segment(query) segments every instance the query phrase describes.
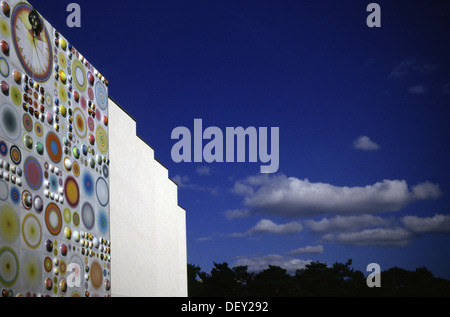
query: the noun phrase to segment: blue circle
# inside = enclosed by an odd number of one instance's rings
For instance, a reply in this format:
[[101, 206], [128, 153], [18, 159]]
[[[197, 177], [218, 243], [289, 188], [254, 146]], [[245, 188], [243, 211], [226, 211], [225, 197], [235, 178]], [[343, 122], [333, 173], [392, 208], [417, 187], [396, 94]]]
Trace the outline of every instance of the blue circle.
[[8, 152], [8, 147], [4, 141], [0, 141], [0, 153], [2, 156], [6, 156]]
[[58, 191], [59, 183], [58, 184], [58, 179], [55, 175], [51, 175], [49, 181], [49, 183], [51, 191], [56, 192]]
[[108, 100], [107, 91], [104, 85], [99, 81], [98, 80], [95, 86], [95, 96], [97, 104], [102, 110], [106, 110], [108, 104]]
[[85, 192], [88, 196], [92, 196], [94, 189], [94, 184], [93, 179], [90, 173], [89, 172], [85, 172], [83, 176], [83, 187]]
[[12, 187], [11, 190], [10, 197], [11, 195], [11, 200], [16, 204], [18, 204], [20, 202], [20, 198], [21, 196], [20, 192], [17, 187]]
[[58, 145], [56, 141], [52, 140], [50, 144], [50, 146], [52, 153], [58, 153], [59, 149]]
[[102, 167], [103, 171], [103, 176], [106, 178], [108, 178], [109, 174], [109, 171], [107, 166], [105, 165], [107, 164], [103, 164], [103, 169]]

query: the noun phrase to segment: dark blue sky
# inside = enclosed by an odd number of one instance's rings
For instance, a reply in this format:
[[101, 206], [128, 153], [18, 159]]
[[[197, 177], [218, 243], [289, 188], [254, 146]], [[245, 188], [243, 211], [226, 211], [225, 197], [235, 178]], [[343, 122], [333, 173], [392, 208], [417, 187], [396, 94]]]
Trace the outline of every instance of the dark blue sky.
[[[180, 183], [179, 204], [187, 210], [188, 261], [208, 272], [214, 262], [227, 262], [231, 265], [245, 264], [256, 270], [268, 264], [281, 265], [292, 271], [311, 260], [332, 264], [352, 258], [355, 267], [363, 271], [370, 262], [379, 263], [382, 270], [397, 266], [409, 269], [425, 266], [438, 276], [450, 278], [450, 198], [449, 140], [450, 98], [450, 4], [446, 1], [377, 1], [381, 8], [381, 28], [369, 28], [366, 24], [368, 1], [142, 1], [131, 3], [120, 1], [78, 1], [81, 7], [81, 28], [69, 28], [66, 23], [68, 1], [39, 0], [30, 2], [109, 80], [109, 93], [137, 122], [138, 134], [155, 149], [155, 155], [169, 170], [170, 177]], [[278, 127], [280, 131], [280, 167], [276, 175], [259, 174], [260, 163], [173, 163], [171, 156], [171, 131], [178, 126], [185, 126], [193, 132], [194, 118], [202, 118], [204, 127]]]

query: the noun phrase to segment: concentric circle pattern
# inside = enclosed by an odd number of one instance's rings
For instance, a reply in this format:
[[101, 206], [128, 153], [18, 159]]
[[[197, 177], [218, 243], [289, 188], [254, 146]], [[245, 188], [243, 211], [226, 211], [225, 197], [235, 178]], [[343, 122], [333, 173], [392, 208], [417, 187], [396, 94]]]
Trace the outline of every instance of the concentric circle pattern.
[[108, 138], [107, 134], [105, 130], [102, 126], [98, 126], [96, 132], [96, 140], [97, 146], [100, 152], [104, 154], [107, 154], [108, 150]]
[[29, 157], [25, 160], [24, 165], [24, 172], [26, 181], [29, 187], [34, 190], [39, 190], [41, 187], [43, 180], [43, 175], [41, 166], [39, 162], [36, 158], [33, 157]]
[[75, 178], [68, 176], [65, 181], [64, 190], [65, 195], [67, 202], [72, 208], [76, 208], [78, 206], [80, 198], [80, 193], [78, 184]]
[[[96, 68], [57, 30], [25, 0], [0, 0], [0, 234], [0, 288], [4, 297], [29, 296], [111, 296], [110, 201], [109, 128], [108, 83]], [[76, 264], [75, 273], [79, 273], [79, 284], [72, 285], [74, 268], [71, 264]]]
[[54, 163], [59, 163], [61, 160], [63, 153], [61, 143], [59, 137], [53, 132], [49, 132], [46, 137], [46, 143], [45, 141], [46, 146], [46, 150], [49, 157]]
[[60, 232], [62, 228], [62, 217], [60, 209], [55, 203], [50, 203], [47, 207], [45, 213], [45, 220], [46, 226], [49, 232], [53, 235], [57, 236]]

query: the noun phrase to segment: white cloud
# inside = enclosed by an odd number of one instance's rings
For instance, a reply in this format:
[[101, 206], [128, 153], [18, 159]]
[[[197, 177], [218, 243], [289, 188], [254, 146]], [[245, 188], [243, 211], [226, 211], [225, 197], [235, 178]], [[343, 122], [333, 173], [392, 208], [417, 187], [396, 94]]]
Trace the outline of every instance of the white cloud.
[[211, 174], [211, 170], [209, 166], [203, 165], [205, 166], [200, 166], [196, 168], [196, 173], [200, 176], [210, 176]]
[[184, 176], [176, 175], [171, 179], [178, 185], [179, 188], [188, 189], [199, 192], [206, 192], [212, 195], [217, 195], [219, 192], [217, 187], [212, 188], [208, 186], [203, 186], [195, 184], [191, 182], [189, 177], [185, 175]]
[[356, 149], [360, 149], [366, 151], [374, 151], [379, 149], [380, 147], [379, 145], [372, 141], [369, 137], [365, 136], [361, 136], [353, 142], [353, 144]]
[[405, 216], [400, 219], [403, 224], [405, 228], [413, 232], [420, 233], [450, 233], [450, 215], [435, 214], [433, 217], [425, 217], [423, 218], [415, 216]]
[[294, 177], [287, 177], [283, 175], [270, 175], [265, 174], [251, 177], [235, 183], [235, 193], [240, 193], [244, 198], [244, 205], [254, 214], [256, 213], [288, 217], [293, 218], [307, 216], [315, 216], [321, 214], [337, 214], [344, 215], [361, 214], [390, 211], [397, 211], [409, 204], [418, 200], [430, 199], [439, 197], [441, 193], [439, 186], [428, 182], [418, 184], [410, 189], [405, 180], [384, 180], [375, 184], [358, 187], [336, 186], [325, 183], [313, 183], [306, 179], [302, 180]]
[[311, 263], [311, 260], [303, 260], [289, 257], [285, 257], [280, 255], [274, 254], [258, 257], [243, 257], [232, 264], [231, 267], [242, 266], [247, 266], [248, 272], [259, 272], [263, 270], [268, 268], [269, 265], [275, 266], [279, 266], [285, 269], [290, 273], [294, 273], [298, 269], [304, 269], [307, 264]]
[[189, 181], [189, 177], [185, 175], [185, 176], [176, 175], [171, 179], [180, 187], [186, 186], [186, 185]]
[[425, 86], [421, 85], [417, 85], [408, 88], [408, 92], [411, 94], [425, 94], [429, 91], [428, 90]]
[[415, 62], [412, 58], [408, 58], [395, 66], [389, 75], [389, 77], [394, 78], [403, 78], [410, 74], [412, 72], [412, 68], [415, 63]]
[[322, 245], [318, 245], [316, 246], [310, 246], [302, 247], [288, 252], [286, 253], [290, 255], [309, 254], [319, 254], [324, 252], [324, 249]]
[[410, 57], [399, 63], [395, 66], [389, 75], [390, 78], [399, 79], [404, 79], [408, 77], [415, 76], [419, 75], [420, 76], [428, 75], [437, 69], [436, 65], [430, 63], [419, 61], [415, 58]]
[[368, 245], [390, 247], [399, 247], [408, 245], [414, 236], [413, 233], [403, 228], [376, 228], [374, 229], [367, 229], [356, 232], [346, 232], [334, 234], [327, 234], [323, 236], [323, 240], [340, 244], [353, 245]]
[[299, 223], [294, 221], [284, 224], [277, 224], [272, 221], [268, 219], [262, 219], [254, 226], [247, 231], [243, 233], [234, 233], [229, 235], [232, 237], [239, 237], [248, 236], [256, 234], [260, 234], [261, 235], [265, 234], [286, 235], [295, 234], [299, 232], [303, 229], [302, 225]]
[[317, 233], [321, 234], [326, 233], [340, 231], [353, 231], [371, 227], [386, 226], [390, 224], [391, 220], [384, 218], [372, 215], [364, 214], [365, 215], [351, 216], [336, 216], [332, 218], [322, 218], [320, 221], [308, 220], [305, 221], [305, 226], [309, 228], [312, 233]]
[[251, 214], [250, 210], [246, 209], [233, 209], [229, 210], [226, 210], [224, 213], [225, 217], [229, 220], [231, 220], [237, 218], [246, 218], [250, 216]]

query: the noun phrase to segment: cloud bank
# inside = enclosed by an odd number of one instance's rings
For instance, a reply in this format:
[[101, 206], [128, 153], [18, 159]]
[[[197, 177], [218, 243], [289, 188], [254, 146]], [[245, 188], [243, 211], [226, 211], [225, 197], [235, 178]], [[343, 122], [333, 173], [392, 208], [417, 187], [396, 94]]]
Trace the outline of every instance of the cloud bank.
[[[371, 214], [380, 212], [397, 211], [409, 204], [421, 200], [438, 198], [442, 193], [438, 185], [427, 181], [410, 187], [405, 180], [384, 180], [371, 185], [350, 187], [346, 186], [336, 186], [331, 184], [318, 182], [311, 182], [307, 179], [300, 179], [283, 175], [266, 175], [250, 176], [235, 183], [232, 191], [244, 199], [243, 203], [246, 208], [235, 212], [236, 216], [259, 214], [296, 218], [316, 216], [324, 214], [341, 215], [352, 215]], [[233, 216], [230, 211], [227, 216], [232, 220]]]

